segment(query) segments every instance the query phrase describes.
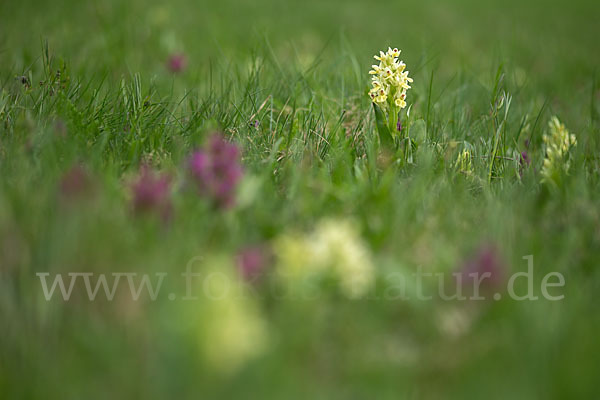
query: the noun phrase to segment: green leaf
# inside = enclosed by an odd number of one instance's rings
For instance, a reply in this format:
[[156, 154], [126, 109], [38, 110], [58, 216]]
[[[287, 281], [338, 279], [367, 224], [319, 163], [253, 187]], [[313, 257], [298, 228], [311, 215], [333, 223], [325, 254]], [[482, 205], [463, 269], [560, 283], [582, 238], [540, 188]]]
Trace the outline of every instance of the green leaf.
[[380, 140], [382, 145], [390, 149], [394, 147], [394, 142], [392, 136], [386, 123], [386, 119], [380, 107], [373, 103], [373, 107], [375, 112], [376, 124]]

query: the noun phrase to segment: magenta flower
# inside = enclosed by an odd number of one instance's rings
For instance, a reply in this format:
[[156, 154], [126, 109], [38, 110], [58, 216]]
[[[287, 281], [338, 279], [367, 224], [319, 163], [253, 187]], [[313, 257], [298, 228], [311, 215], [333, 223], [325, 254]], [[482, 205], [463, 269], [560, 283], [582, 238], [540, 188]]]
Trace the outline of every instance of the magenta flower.
[[157, 212], [165, 221], [170, 218], [172, 208], [170, 198], [169, 199], [171, 178], [166, 175], [161, 175], [153, 171], [147, 165], [141, 167], [140, 173], [136, 180], [132, 183], [131, 188], [133, 196], [132, 200], [133, 208], [136, 213], [144, 213]]
[[175, 53], [177, 54], [172, 54], [169, 58], [167, 62], [167, 67], [170, 72], [175, 73], [179, 73], [183, 71], [187, 66], [187, 60], [184, 54], [180, 53]]
[[259, 246], [243, 248], [238, 254], [236, 259], [238, 268], [243, 278], [248, 281], [251, 281], [257, 278], [267, 265], [267, 256], [263, 248]]
[[198, 189], [200, 194], [211, 198], [218, 207], [228, 207], [233, 205], [234, 201], [235, 190], [242, 175], [242, 170], [240, 162], [240, 153], [236, 145], [228, 142], [220, 135], [213, 135], [203, 150], [199, 150], [193, 153], [189, 162], [189, 172], [192, 179]]
[[[520, 153], [519, 162], [519, 173], [522, 178], [524, 171], [524, 170], [530, 166], [531, 162], [531, 160], [526, 149]], [[526, 147], [528, 147], [528, 142], [526, 142]]]
[[492, 289], [500, 287], [505, 279], [506, 267], [496, 248], [492, 245], [485, 245], [480, 248], [473, 256], [466, 261], [461, 270], [460, 278], [465, 288], [473, 287], [473, 282], [479, 279], [482, 288]]

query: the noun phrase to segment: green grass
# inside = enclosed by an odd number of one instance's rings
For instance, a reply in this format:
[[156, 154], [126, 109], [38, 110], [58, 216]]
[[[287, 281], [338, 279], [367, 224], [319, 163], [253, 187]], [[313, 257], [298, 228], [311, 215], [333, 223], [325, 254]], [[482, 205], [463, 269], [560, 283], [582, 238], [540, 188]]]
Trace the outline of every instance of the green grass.
[[[570, 2], [510, 1], [495, 5], [469, 0], [446, 4], [430, 1], [406, 4], [377, 1], [239, 2], [73, 1], [41, 2], [26, 0], [0, 3], [0, 322], [0, 394], [7, 398], [308, 398], [594, 398], [597, 392], [600, 316], [596, 307], [600, 285], [600, 157], [600, 55], [597, 48], [599, 4], [582, 0]], [[206, 334], [220, 317], [211, 314], [211, 301], [168, 301], [167, 293], [184, 293], [182, 274], [190, 258], [201, 256], [197, 271], [227, 270], [239, 250], [256, 244], [269, 249], [285, 235], [310, 235], [321, 220], [332, 218], [353, 220], [375, 266], [376, 288], [366, 299], [348, 300], [329, 279], [321, 283], [316, 300], [276, 296], [278, 260], [272, 259], [268, 278], [242, 304], [267, 327], [267, 346], [235, 368], [222, 372], [206, 354]], [[564, 301], [456, 301], [382, 300], [390, 273], [408, 276], [419, 267], [448, 274], [460, 268], [475, 250], [490, 243], [497, 247], [509, 273], [526, 270], [525, 255], [534, 255], [536, 295], [544, 274], [555, 271], [565, 276]], [[404, 116], [404, 131], [416, 142], [410, 153], [403, 145], [386, 161], [378, 142], [373, 112], [367, 94], [372, 55], [388, 46], [398, 46], [415, 82], [408, 94], [410, 125]], [[241, 147], [244, 172], [235, 207], [221, 211], [186, 188], [188, 157], [217, 129]], [[114, 301], [89, 301], [79, 286], [69, 301], [44, 299], [38, 273], [168, 272], [157, 301], [118, 294]], [[130, 185], [143, 163], [172, 176], [173, 216], [169, 222], [132, 213]], [[578, 137], [569, 172], [557, 188], [542, 184], [540, 172], [545, 153], [542, 138], [554, 114]], [[85, 196], [65, 200], [59, 185], [65, 173], [81, 163], [92, 181]], [[184, 52], [189, 68], [173, 75], [164, 67], [169, 54]], [[464, 149], [472, 155], [472, 173], [460, 173], [454, 162]], [[519, 155], [528, 139], [531, 166], [520, 173]]]

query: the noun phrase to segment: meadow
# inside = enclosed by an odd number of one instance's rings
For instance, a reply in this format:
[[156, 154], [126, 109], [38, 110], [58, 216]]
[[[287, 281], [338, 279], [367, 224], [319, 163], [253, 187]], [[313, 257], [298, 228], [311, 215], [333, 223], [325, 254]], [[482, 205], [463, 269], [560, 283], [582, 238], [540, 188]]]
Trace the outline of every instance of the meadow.
[[[403, 2], [383, 1], [146, 1], [4, 0], [0, 8], [0, 398], [88, 399], [123, 398], [446, 399], [596, 398], [600, 363], [600, 206], [600, 24], [600, 3], [585, 0], [484, 2], [472, 0]], [[370, 96], [372, 56], [397, 47], [413, 81], [390, 142], [383, 139]], [[445, 298], [469, 272], [489, 274], [481, 289], [482, 299]], [[545, 276], [563, 276], [563, 284]]]

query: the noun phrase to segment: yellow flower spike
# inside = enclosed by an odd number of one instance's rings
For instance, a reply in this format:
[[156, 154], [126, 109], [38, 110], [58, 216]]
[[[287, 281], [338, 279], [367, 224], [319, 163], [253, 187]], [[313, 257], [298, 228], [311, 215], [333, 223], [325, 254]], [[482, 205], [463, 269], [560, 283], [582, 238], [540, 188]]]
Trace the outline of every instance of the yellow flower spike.
[[[368, 71], [372, 78], [372, 89], [368, 92], [371, 99], [386, 111], [393, 106], [401, 108], [406, 108], [406, 103], [405, 98], [406, 94], [406, 90], [411, 88], [410, 84], [413, 80], [408, 77], [408, 71], [405, 71], [406, 64], [396, 58], [400, 55], [400, 49], [388, 47], [386, 52], [381, 51], [373, 57], [381, 63], [378, 65], [372, 65], [372, 70]], [[386, 103], [391, 96], [390, 104]], [[375, 92], [376, 96], [371, 95]]]
[[381, 51], [373, 57], [379, 61], [379, 65], [373, 65], [370, 71], [372, 88], [369, 90], [368, 94], [374, 105], [374, 109], [377, 129], [381, 143], [385, 146], [390, 147], [394, 147], [394, 136], [393, 132], [399, 132], [399, 111], [407, 106], [406, 97], [406, 91], [411, 88], [409, 84], [413, 80], [408, 77], [408, 71], [405, 71], [406, 65], [403, 61], [399, 60], [400, 49], [388, 47], [387, 52]]
[[455, 163], [455, 169], [462, 173], [468, 175], [472, 175], [473, 171], [472, 162], [472, 156], [469, 151], [465, 149], [459, 154]]
[[576, 145], [577, 141], [575, 135], [569, 133], [564, 124], [560, 122], [555, 115], [549, 120], [549, 133], [543, 136], [543, 141], [546, 146], [546, 156], [544, 160], [541, 172], [542, 178], [542, 182], [551, 182], [557, 185], [557, 181], [562, 173], [568, 173], [569, 167], [569, 150]]

